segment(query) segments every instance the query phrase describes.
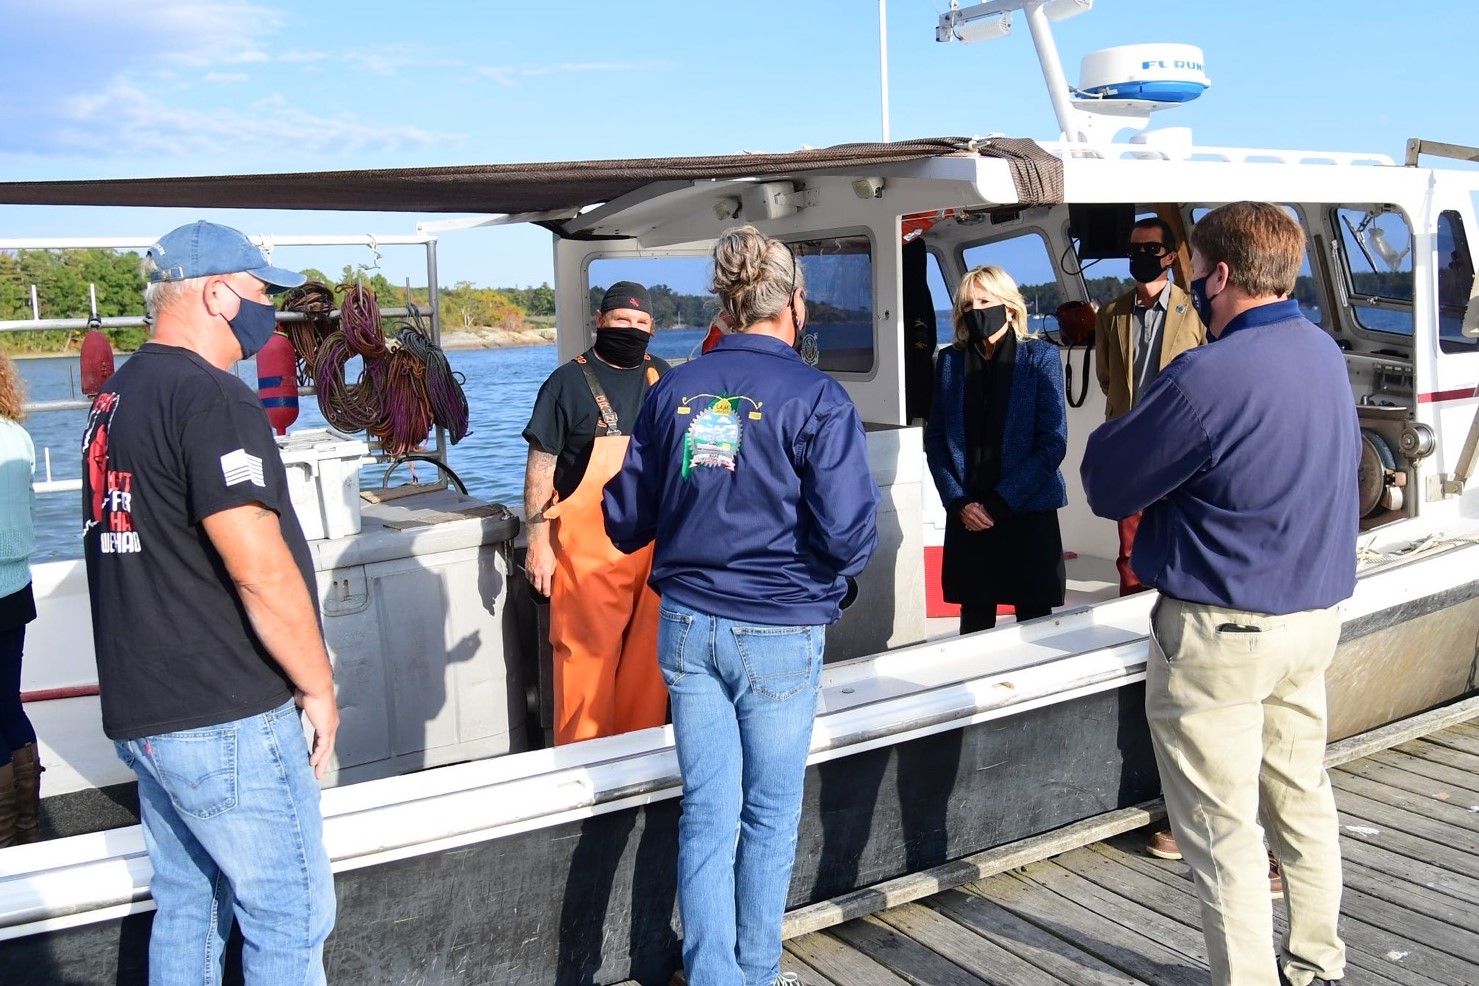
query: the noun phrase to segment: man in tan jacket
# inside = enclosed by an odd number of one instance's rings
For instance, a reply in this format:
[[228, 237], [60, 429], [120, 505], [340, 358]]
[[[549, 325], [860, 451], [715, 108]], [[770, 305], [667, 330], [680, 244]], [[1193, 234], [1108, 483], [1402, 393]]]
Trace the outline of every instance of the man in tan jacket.
[[[1106, 305], [1099, 312], [1095, 336], [1096, 368], [1099, 383], [1106, 396], [1106, 419], [1116, 418], [1130, 409], [1158, 375], [1179, 353], [1204, 343], [1206, 333], [1186, 291], [1171, 281], [1171, 269], [1177, 254], [1177, 241], [1170, 225], [1158, 218], [1145, 218], [1133, 224], [1128, 249], [1131, 276], [1137, 283], [1136, 288]], [[1137, 513], [1119, 521], [1119, 551], [1117, 561], [1122, 596], [1144, 589], [1128, 563], [1141, 514]]]

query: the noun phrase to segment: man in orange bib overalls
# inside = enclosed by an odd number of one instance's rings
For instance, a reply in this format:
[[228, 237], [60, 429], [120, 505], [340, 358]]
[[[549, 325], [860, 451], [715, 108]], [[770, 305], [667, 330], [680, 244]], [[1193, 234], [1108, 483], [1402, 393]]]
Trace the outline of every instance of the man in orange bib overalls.
[[562, 744], [664, 724], [667, 714], [667, 695], [656, 661], [658, 597], [648, 585], [652, 546], [627, 556], [613, 546], [605, 533], [601, 502], [603, 486], [620, 469], [628, 442], [628, 431], [649, 388], [669, 366], [646, 352], [653, 328], [651, 299], [645, 287], [623, 280], [607, 289], [596, 314], [596, 344], [552, 373], [541, 388], [524, 435], [529, 444], [524, 495], [528, 541], [525, 568], [533, 589], [551, 598], [550, 635], [554, 656], [555, 743]]

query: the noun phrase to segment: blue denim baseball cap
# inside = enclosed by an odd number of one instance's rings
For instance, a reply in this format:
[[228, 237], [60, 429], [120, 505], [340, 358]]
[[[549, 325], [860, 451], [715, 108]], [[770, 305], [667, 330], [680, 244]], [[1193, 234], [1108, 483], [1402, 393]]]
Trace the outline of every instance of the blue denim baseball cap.
[[170, 231], [146, 251], [157, 267], [150, 275], [150, 281], [156, 283], [243, 272], [248, 273], [267, 283], [270, 295], [305, 284], [306, 275], [270, 265], [262, 251], [241, 232], [233, 228], [205, 221], [196, 222]]

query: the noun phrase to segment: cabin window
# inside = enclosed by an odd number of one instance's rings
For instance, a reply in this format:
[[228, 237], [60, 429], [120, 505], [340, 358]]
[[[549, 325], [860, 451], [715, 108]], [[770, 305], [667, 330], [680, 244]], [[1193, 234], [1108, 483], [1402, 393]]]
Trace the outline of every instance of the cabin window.
[[805, 272], [807, 311], [807, 334], [815, 333], [818, 347], [817, 368], [827, 372], [866, 373], [873, 369], [875, 358], [873, 304], [874, 293], [871, 242], [863, 235], [854, 235], [789, 242]]
[[953, 286], [949, 284], [940, 257], [932, 251], [928, 256], [927, 267], [927, 281], [936, 317], [937, 345], [949, 345], [953, 337], [951, 318], [953, 299]]
[[[1318, 284], [1313, 276], [1309, 258], [1309, 252], [1307, 246], [1301, 257], [1301, 264], [1296, 280], [1293, 298], [1298, 302], [1301, 313], [1306, 319], [1317, 325], [1325, 326], [1324, 315], [1321, 303], [1321, 292]], [[1308, 242], [1308, 232], [1299, 212], [1293, 206], [1283, 205], [1282, 208], [1306, 230], [1306, 242]], [[1197, 222], [1210, 211], [1210, 207], [1198, 207], [1192, 210], [1193, 223]]]
[[1028, 309], [1030, 326], [1033, 332], [1043, 332], [1043, 322], [1064, 299], [1057, 277], [1051, 252], [1043, 236], [1035, 232], [1026, 232], [1009, 238], [978, 244], [965, 249], [962, 256], [967, 270], [983, 266], [1001, 267], [1017, 283]]
[[621, 280], [631, 280], [648, 287], [652, 300], [655, 335], [649, 349], [652, 354], [668, 360], [690, 358], [699, 355], [700, 346], [718, 309], [717, 297], [708, 290], [713, 265], [709, 256], [705, 254], [599, 258], [590, 262], [587, 274], [589, 305], [584, 315], [588, 326], [593, 326], [593, 315], [609, 286]]
[[1412, 234], [1410, 226], [1402, 214], [1384, 205], [1369, 208], [1341, 207], [1334, 211], [1334, 224], [1340, 236], [1344, 254], [1350, 303], [1358, 325], [1365, 330], [1409, 337], [1413, 334], [1413, 302]]
[[1479, 339], [1463, 336], [1462, 328], [1465, 311], [1472, 292], [1474, 276], [1473, 260], [1461, 216], [1456, 211], [1446, 210], [1440, 214], [1437, 230], [1437, 251], [1436, 264], [1438, 272], [1439, 342], [1441, 351], [1470, 353], [1479, 351]]

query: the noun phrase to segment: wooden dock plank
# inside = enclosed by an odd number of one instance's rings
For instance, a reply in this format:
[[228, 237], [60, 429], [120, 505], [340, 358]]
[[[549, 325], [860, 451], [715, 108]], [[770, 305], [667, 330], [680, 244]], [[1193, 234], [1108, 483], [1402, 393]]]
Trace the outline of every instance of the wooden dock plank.
[[[1348, 792], [1393, 808], [1415, 814], [1424, 819], [1461, 830], [1479, 833], [1479, 811], [1470, 810], [1468, 805], [1461, 803], [1456, 804], [1445, 798], [1438, 798], [1426, 793], [1421, 794], [1361, 775], [1338, 770], [1331, 773], [1332, 783], [1337, 792]], [[1474, 845], [1479, 849], [1479, 840]]]
[[1454, 767], [1424, 759], [1420, 757], [1394, 750], [1375, 754], [1368, 759], [1374, 763], [1397, 768], [1430, 779], [1438, 784], [1456, 789], [1472, 789], [1479, 784], [1479, 775], [1473, 770]]
[[[828, 932], [882, 964], [915, 986], [1007, 986], [1015, 981], [1010, 976], [992, 975], [988, 966], [978, 963], [974, 965], [981, 970], [981, 976], [949, 958], [938, 953], [892, 925], [872, 916], [844, 923]], [[1033, 986], [1056, 986], [1039, 980]]]
[[1433, 738], [1424, 737], [1401, 744], [1393, 749], [1399, 752], [1467, 771], [1475, 771], [1476, 756], [1437, 742]]
[[1400, 853], [1377, 843], [1368, 843], [1353, 837], [1348, 837], [1342, 841], [1342, 854], [1345, 861], [1410, 884], [1435, 894], [1445, 895], [1471, 907], [1479, 906], [1479, 880]]
[[1479, 725], [1470, 722], [1456, 724], [1438, 733], [1432, 734], [1431, 741], [1479, 757]]
[[985, 898], [960, 890], [954, 890], [937, 895], [923, 904], [1024, 960], [1065, 982], [1086, 986], [1132, 986], [1143, 981], [1080, 949], [1076, 944], [1040, 927]]
[[[1467, 872], [1479, 872], [1479, 831], [1459, 828], [1434, 818], [1430, 815], [1410, 810], [1369, 797], [1350, 790], [1339, 791], [1338, 807], [1342, 816], [1352, 816], [1372, 824], [1365, 826], [1355, 823], [1355, 827], [1372, 827], [1383, 828], [1421, 839], [1433, 845], [1447, 848], [1465, 860], [1463, 870]], [[1349, 834], [1353, 826], [1342, 823], [1342, 834]]]
[[[1102, 884], [1120, 882], [1126, 895], [1155, 907], [1170, 917], [1179, 919], [1200, 933], [1200, 907], [1188, 869], [1184, 863], [1157, 859], [1111, 846], [1101, 845], [1085, 850], [1103, 861], [1099, 867], [1076, 859], [1071, 863], [1088, 877]], [[1394, 967], [1386, 955], [1391, 949], [1391, 941], [1387, 936], [1347, 917], [1341, 928], [1348, 950], [1348, 965], [1361, 971], [1361, 980], [1369, 986], [1391, 983], [1407, 986], [1433, 986], [1433, 979]], [[1271, 901], [1275, 936], [1281, 936], [1287, 928], [1287, 911], [1281, 903]]]
[[1183, 986], [1187, 983], [1206, 981], [1206, 965], [1143, 935], [1080, 903], [1043, 890], [1039, 884], [1023, 878], [1016, 872], [996, 878], [967, 885], [965, 889], [986, 899], [1052, 933], [1057, 937], [1152, 986]]
[[1143, 935], [1203, 965], [1207, 962], [1205, 940], [1199, 928], [1160, 911], [1137, 896], [1129, 896], [1101, 886], [1071, 870], [1065, 857], [1058, 858], [1026, 869], [1018, 874], [1068, 899], [1088, 907], [1118, 923], [1127, 931]]
[[1059, 978], [1035, 966], [937, 911], [919, 904], [910, 904], [884, 912], [876, 916], [877, 920], [960, 968], [971, 971], [983, 981], [1002, 986], [1062, 986]]
[[826, 932], [814, 932], [788, 940], [784, 950], [800, 960], [808, 967], [815, 970], [832, 982], [856, 986], [914, 986], [879, 963], [843, 943]]
[[782, 953], [781, 960], [782, 971], [792, 973], [806, 986], [845, 986], [845, 983], [837, 983], [826, 977], [816, 969], [807, 964], [800, 958], [790, 952], [789, 948], [785, 948]]

